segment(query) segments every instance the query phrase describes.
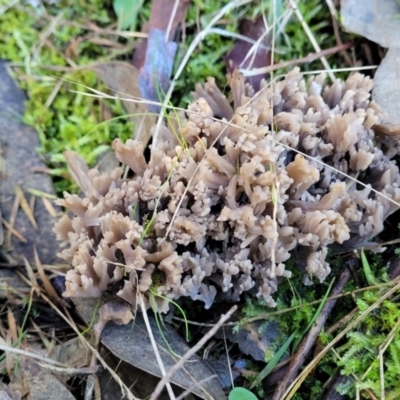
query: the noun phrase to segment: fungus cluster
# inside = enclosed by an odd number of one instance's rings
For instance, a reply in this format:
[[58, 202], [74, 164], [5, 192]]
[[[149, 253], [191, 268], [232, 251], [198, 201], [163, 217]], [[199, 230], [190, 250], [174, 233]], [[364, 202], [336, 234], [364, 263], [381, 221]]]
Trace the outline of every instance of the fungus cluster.
[[113, 148], [119, 161], [134, 173], [124, 175], [122, 167], [103, 175], [96, 169], [89, 170], [77, 155], [69, 153], [67, 158], [72, 175], [83, 192], [83, 196], [66, 193], [59, 203], [69, 211], [56, 224], [55, 231], [64, 248], [59, 255], [74, 266], [67, 274], [65, 296], [98, 297], [110, 287], [116, 287], [118, 296], [135, 305], [137, 293], [142, 293], [147, 299], [154, 293], [160, 312], [168, 309], [168, 300], [184, 296], [203, 301], [207, 308], [211, 306], [217, 293], [236, 301], [241, 293], [249, 291], [274, 307], [273, 293], [277, 291], [280, 279], [291, 276], [284, 263], [291, 258], [303, 269], [307, 281], [314, 277], [322, 282], [331, 271], [326, 259], [329, 245], [340, 244], [345, 248], [361, 246], [382, 231], [385, 218], [396, 210], [400, 201], [399, 172], [393, 158], [399, 153], [392, 142], [378, 129], [385, 115], [370, 98], [372, 79], [356, 73], [343, 82], [337, 79], [332, 85], [324, 85], [324, 75], [304, 79], [297, 69], [278, 82], [264, 85], [256, 94], [237, 72], [228, 78], [234, 99], [231, 104], [210, 78], [204, 86], [197, 85], [194, 102], [183, 115], [172, 114], [160, 131], [148, 162], [143, 155], [143, 144], [134, 140], [114, 141]]

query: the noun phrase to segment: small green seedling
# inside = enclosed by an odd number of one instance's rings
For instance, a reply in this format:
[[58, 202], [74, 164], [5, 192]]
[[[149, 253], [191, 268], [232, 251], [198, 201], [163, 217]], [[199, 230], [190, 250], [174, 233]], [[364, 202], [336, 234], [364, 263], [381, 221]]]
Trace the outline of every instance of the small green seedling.
[[253, 393], [246, 389], [241, 387], [236, 387], [230, 392], [228, 400], [258, 400], [256, 396]]
[[374, 274], [369, 263], [364, 251], [364, 249], [361, 249], [361, 261], [365, 276], [369, 285], [372, 286], [378, 285], [379, 283], [374, 275]]

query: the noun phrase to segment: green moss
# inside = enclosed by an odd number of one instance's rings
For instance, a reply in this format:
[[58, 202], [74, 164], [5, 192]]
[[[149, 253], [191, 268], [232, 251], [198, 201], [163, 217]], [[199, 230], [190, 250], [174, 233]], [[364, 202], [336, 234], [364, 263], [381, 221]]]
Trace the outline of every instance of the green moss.
[[[65, 161], [62, 153], [66, 150], [73, 150], [81, 154], [89, 165], [94, 166], [99, 155], [108, 149], [113, 139], [117, 137], [124, 141], [132, 135], [133, 125], [126, 118], [99, 125], [104, 120], [103, 111], [108, 110], [108, 115], [123, 116], [125, 113], [120, 102], [94, 98], [73, 92], [73, 91], [88, 92], [82, 85], [90, 87], [107, 93], [107, 89], [91, 71], [81, 71], [66, 73], [40, 68], [41, 65], [64, 67], [68, 66], [66, 59], [63, 55], [72, 41], [84, 35], [86, 31], [77, 27], [62, 24], [62, 21], [83, 21], [82, 15], [91, 15], [93, 23], [110, 23], [112, 19], [106, 11], [109, 3], [102, 1], [91, 1], [89, 2], [64, 2], [65, 7], [59, 25], [49, 37], [51, 46], [42, 43], [41, 38], [48, 26], [48, 21], [44, 20], [32, 7], [12, 8], [0, 17], [0, 51], [8, 60], [25, 64], [16, 70], [14, 74], [19, 81], [21, 88], [25, 90], [28, 98], [23, 118], [24, 122], [34, 127], [38, 132], [41, 145], [39, 150], [52, 171], [57, 192], [61, 194], [64, 190], [74, 191], [75, 187], [68, 177]], [[74, 61], [78, 64], [86, 64], [107, 55], [107, 49], [89, 43], [81, 43], [78, 47], [78, 58]], [[63, 80], [53, 100], [49, 100], [59, 82], [59, 78]], [[55, 16], [61, 12], [53, 6], [48, 9], [49, 14], [53, 11]], [[12, 37], [6, 34], [13, 31]]]

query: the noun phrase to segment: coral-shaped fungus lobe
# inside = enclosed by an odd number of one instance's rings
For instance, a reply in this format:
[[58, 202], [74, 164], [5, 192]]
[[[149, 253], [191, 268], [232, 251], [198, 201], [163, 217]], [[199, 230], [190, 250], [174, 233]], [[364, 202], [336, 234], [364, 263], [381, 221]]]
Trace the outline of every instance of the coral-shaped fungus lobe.
[[237, 72], [229, 78], [234, 100], [233, 108], [211, 78], [204, 87], [198, 85], [194, 96], [197, 100], [189, 106], [185, 115], [174, 113], [160, 129], [157, 142], [151, 149], [151, 161], [144, 160], [142, 143], [132, 140], [123, 143], [116, 138], [113, 148], [120, 162], [134, 171], [131, 178], [125, 178], [120, 168], [103, 175], [95, 169], [89, 170], [77, 154], [66, 154], [72, 175], [83, 192], [82, 196], [67, 194], [58, 202], [69, 211], [56, 223], [55, 230], [63, 247], [60, 256], [73, 265], [66, 278], [66, 296], [98, 297], [113, 284], [120, 282], [119, 296], [134, 305], [139, 292], [148, 299], [154, 294], [160, 311], [168, 310], [168, 300], [186, 296], [203, 302], [208, 309], [217, 295], [236, 300], [245, 290], [264, 299], [268, 305], [274, 306], [273, 293], [278, 290], [280, 280], [291, 275], [284, 264], [290, 257], [311, 277], [323, 281], [331, 271], [325, 260], [329, 246], [336, 243], [349, 247], [361, 246], [382, 231], [385, 218], [396, 210], [400, 197], [400, 176], [394, 157], [399, 152], [379, 128], [384, 115], [377, 105], [370, 101], [371, 79], [355, 73], [344, 82], [337, 80], [330, 86], [325, 84], [323, 75], [305, 79], [296, 69], [281, 81], [263, 87], [255, 95]]

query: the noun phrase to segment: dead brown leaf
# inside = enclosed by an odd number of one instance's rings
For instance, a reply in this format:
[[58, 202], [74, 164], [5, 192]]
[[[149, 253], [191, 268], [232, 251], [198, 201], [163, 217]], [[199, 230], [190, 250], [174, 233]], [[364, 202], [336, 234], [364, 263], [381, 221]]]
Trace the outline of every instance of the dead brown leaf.
[[[137, 68], [127, 63], [114, 61], [116, 62], [101, 63], [91, 66], [91, 68], [107, 86], [121, 97], [128, 99], [138, 100], [142, 98], [138, 83], [139, 72]], [[148, 112], [145, 104], [126, 100], [122, 100], [124, 107], [131, 119], [135, 125], [134, 138], [142, 142], [145, 148], [152, 135], [152, 128], [156, 121], [156, 116]]]
[[65, 386], [52, 374], [40, 366], [37, 362], [27, 359], [25, 359], [22, 364], [23, 372], [29, 389], [30, 399], [33, 400], [53, 399], [62, 400], [75, 400], [75, 398]]
[[[226, 338], [232, 342], [238, 344], [241, 351], [245, 354], [250, 356], [257, 361], [264, 361], [266, 352], [271, 349], [271, 345], [273, 345], [279, 333], [277, 324], [273, 321], [266, 323], [263, 321], [256, 321], [244, 324], [240, 324], [239, 329], [233, 333], [232, 329], [227, 329], [223, 332], [220, 330], [216, 335], [216, 337], [222, 339]], [[236, 318], [240, 318], [237, 315]]]
[[[247, 19], [240, 20], [239, 30], [240, 34], [256, 41], [262, 36], [265, 36], [256, 46], [255, 51], [251, 54], [247, 55], [254, 45], [244, 40], [237, 40], [234, 47], [224, 59], [228, 72], [230, 73], [239, 68], [253, 69], [268, 66], [271, 64], [271, 54], [269, 46], [269, 38], [266, 29], [263, 16], [260, 16], [254, 21]], [[256, 91], [259, 90], [261, 80], [267, 76], [267, 74], [261, 74], [256, 76], [248, 77], [247, 80]]]
[[[117, 357], [128, 364], [147, 373], [160, 378], [161, 374], [148, 334], [142, 315], [137, 315], [134, 324], [118, 325], [111, 323], [107, 324], [102, 333], [101, 338], [101, 343]], [[170, 383], [185, 389], [191, 388], [194, 384], [213, 374], [202, 360], [196, 356], [173, 376]], [[167, 370], [175, 364], [178, 360], [170, 351], [165, 343], [154, 318], [150, 318], [152, 331], [164, 365]], [[205, 383], [200, 387], [193, 388], [193, 393], [204, 399], [222, 400], [226, 398], [217, 380], [213, 379]], [[161, 328], [166, 339], [174, 352], [181, 356], [187, 352], [190, 348], [174, 329], [166, 325]], [[73, 299], [78, 311], [87, 323], [92, 321], [98, 299]]]

